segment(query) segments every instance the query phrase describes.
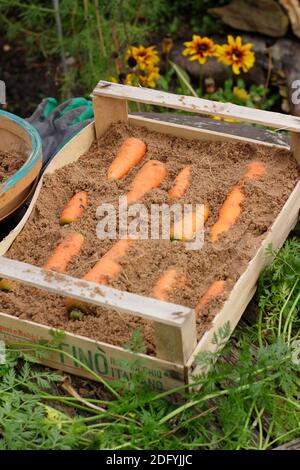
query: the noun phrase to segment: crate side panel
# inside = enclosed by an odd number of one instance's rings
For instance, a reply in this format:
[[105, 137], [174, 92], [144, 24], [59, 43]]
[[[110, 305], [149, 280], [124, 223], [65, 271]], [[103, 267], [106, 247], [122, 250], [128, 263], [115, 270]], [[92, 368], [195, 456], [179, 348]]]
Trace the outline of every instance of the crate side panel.
[[275, 147], [287, 149], [287, 145], [281, 145], [243, 137], [241, 136], [214, 131], [206, 129], [202, 129], [190, 126], [171, 123], [166, 121], [161, 121], [137, 116], [129, 115], [129, 123], [134, 126], [143, 126], [152, 131], [175, 136], [187, 139], [194, 139], [208, 141], [237, 142], [251, 143], [271, 147]]
[[[96, 374], [108, 380], [116, 380], [121, 378], [130, 381], [134, 369], [142, 369], [144, 373], [144, 380], [150, 388], [157, 390], [166, 390], [184, 384], [184, 367], [179, 365], [166, 362], [153, 357], [132, 353], [121, 348], [65, 332], [64, 336], [56, 343], [57, 352], [50, 352], [44, 357], [39, 360], [42, 364], [80, 376], [95, 380], [95, 376], [75, 362], [77, 360], [83, 363]], [[43, 341], [53, 341], [51, 329], [45, 326], [16, 318], [10, 315], [0, 313], [0, 340], [4, 340], [9, 345], [28, 345]]]

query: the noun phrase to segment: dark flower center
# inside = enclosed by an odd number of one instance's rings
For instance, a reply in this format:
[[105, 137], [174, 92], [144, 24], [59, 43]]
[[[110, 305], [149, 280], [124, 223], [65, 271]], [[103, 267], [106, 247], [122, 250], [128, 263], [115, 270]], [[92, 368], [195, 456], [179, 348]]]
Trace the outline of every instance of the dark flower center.
[[134, 68], [137, 64], [137, 63], [136, 59], [132, 56], [130, 56], [127, 61], [128, 65], [130, 68]]
[[204, 52], [207, 51], [208, 47], [208, 45], [206, 44], [200, 44], [199, 46], [198, 44], [198, 49], [200, 52]]
[[235, 50], [234, 48], [233, 53], [237, 58], [240, 58], [242, 56], [242, 52], [240, 50], [236, 49]]

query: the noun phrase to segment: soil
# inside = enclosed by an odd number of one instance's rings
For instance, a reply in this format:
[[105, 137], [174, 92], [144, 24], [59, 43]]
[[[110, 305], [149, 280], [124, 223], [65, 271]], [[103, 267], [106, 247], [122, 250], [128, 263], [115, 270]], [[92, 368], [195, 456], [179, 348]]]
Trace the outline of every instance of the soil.
[[[187, 250], [183, 242], [172, 242], [168, 240], [140, 240], [133, 243], [126, 257], [122, 258], [122, 273], [110, 286], [120, 289], [149, 296], [156, 281], [165, 270], [175, 265], [187, 278], [185, 287], [174, 291], [168, 300], [172, 302], [194, 308], [213, 280], [225, 280], [225, 293], [209, 301], [199, 314], [197, 319], [198, 339], [203, 334], [222, 305], [236, 281], [244, 271], [299, 179], [298, 165], [288, 150], [245, 143], [206, 142], [186, 140], [117, 123], [77, 161], [45, 177], [43, 187], [34, 210], [24, 229], [10, 249], [7, 256], [39, 266], [44, 265], [57, 244], [71, 231], [80, 231], [85, 237], [85, 245], [79, 256], [70, 263], [68, 273], [76, 277], [82, 277], [115, 242], [108, 240], [98, 240], [96, 233], [97, 220], [96, 209], [102, 203], [112, 203], [117, 209], [118, 197], [126, 193], [133, 178], [145, 161], [156, 158], [166, 164], [168, 173], [161, 187], [148, 193], [142, 201], [145, 205], [169, 203], [167, 192], [181, 168], [188, 164], [192, 166], [192, 178], [190, 188], [180, 203], [206, 204], [210, 209], [210, 215], [205, 227], [205, 241], [202, 250]], [[25, 287], [16, 285], [11, 293], [0, 292], [0, 310], [30, 320], [117, 345], [128, 344], [134, 331], [139, 327], [144, 335], [147, 354], [155, 354], [152, 323], [102, 308], [91, 307], [82, 321], [70, 320], [62, 298]], [[250, 162], [259, 160], [265, 164], [268, 173], [255, 180], [249, 180], [242, 185], [245, 198], [239, 220], [227, 233], [222, 235], [217, 243], [212, 243], [209, 238], [209, 230], [217, 219], [219, 210], [231, 188], [240, 181]], [[107, 169], [123, 139], [129, 136], [141, 137], [146, 143], [148, 149], [144, 160], [125, 178], [119, 182], [108, 181], [106, 175]], [[70, 226], [59, 226], [59, 215], [67, 202], [77, 191], [88, 191], [89, 204], [81, 219]]]
[[27, 158], [26, 155], [20, 153], [14, 152], [12, 152], [0, 151], [0, 184], [4, 182], [4, 181], [15, 173], [24, 163], [26, 158]]

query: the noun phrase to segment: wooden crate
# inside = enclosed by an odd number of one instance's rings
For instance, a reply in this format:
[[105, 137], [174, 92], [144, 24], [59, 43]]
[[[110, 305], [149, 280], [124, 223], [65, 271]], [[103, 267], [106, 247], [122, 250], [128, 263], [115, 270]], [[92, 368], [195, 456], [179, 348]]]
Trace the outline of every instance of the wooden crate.
[[[214, 333], [227, 323], [233, 331], [255, 291], [258, 277], [262, 269], [271, 261], [271, 257], [266, 255], [266, 248], [271, 242], [274, 248], [280, 247], [297, 221], [300, 205], [300, 183], [298, 183], [254, 256], [230, 293], [228, 298], [208, 329], [197, 345], [195, 314], [193, 310], [182, 306], [116, 290], [106, 286], [96, 284], [76, 279], [64, 274], [49, 275], [49, 271], [0, 256], [0, 276], [64, 296], [75, 298], [99, 306], [116, 309], [122, 314], [134, 315], [154, 322], [154, 327], [157, 357], [129, 352], [119, 347], [66, 332], [58, 347], [59, 351], [54, 351], [41, 359], [41, 363], [84, 377], [95, 378], [95, 373], [108, 379], [129, 378], [133, 368], [144, 368], [146, 381], [150, 388], [161, 390], [189, 383], [199, 371], [195, 358], [200, 351], [215, 351], [217, 347], [213, 340]], [[51, 174], [56, 170], [76, 160], [90, 147], [96, 136], [100, 137], [114, 121], [128, 122], [133, 126], [144, 126], [150, 130], [190, 139], [252, 142], [267, 146], [273, 144], [231, 135], [129, 115], [127, 111], [127, 101], [140, 102], [209, 115], [228, 117], [290, 131], [294, 155], [300, 165], [300, 118], [190, 97], [175, 95], [153, 90], [126, 86], [100, 81], [93, 93], [95, 122], [84, 129], [63, 148], [49, 166], [45, 174]], [[0, 338], [10, 343], [23, 342], [28, 343], [52, 339], [50, 328], [0, 312]], [[25, 217], [16, 228], [0, 245], [0, 255], [4, 255], [27, 221], [33, 209], [42, 186], [41, 180]], [[93, 370], [92, 374], [76, 362], [81, 361]], [[279, 145], [273, 147], [286, 148]]]

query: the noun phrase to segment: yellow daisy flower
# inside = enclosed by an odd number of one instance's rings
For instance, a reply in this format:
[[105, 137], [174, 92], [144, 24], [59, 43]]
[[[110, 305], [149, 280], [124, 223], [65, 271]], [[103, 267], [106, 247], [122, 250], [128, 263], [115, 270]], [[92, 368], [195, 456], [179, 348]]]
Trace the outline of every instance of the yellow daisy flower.
[[155, 88], [157, 83], [157, 80], [160, 78], [159, 69], [158, 67], [150, 67], [152, 68], [147, 68], [143, 71], [142, 72], [130, 73], [126, 75], [125, 84], [128, 85], [135, 86], [139, 86], [151, 88]]
[[139, 78], [141, 86], [145, 87], [154, 88], [156, 87], [157, 81], [160, 78], [159, 69], [158, 67], [153, 67], [153, 68], [146, 70], [146, 74], [143, 74], [139, 75]]
[[142, 46], [134, 47], [136, 46], [130, 46], [126, 53], [126, 59], [128, 64], [130, 68], [134, 68], [137, 64], [140, 70], [145, 70], [148, 66], [153, 66], [159, 62], [159, 58], [158, 53], [155, 46], [146, 47]]
[[233, 73], [240, 74], [241, 68], [243, 72], [248, 72], [253, 66], [255, 62], [255, 53], [251, 50], [254, 45], [250, 43], [242, 44], [242, 38], [239, 36], [235, 38], [229, 34], [228, 39], [228, 43], [221, 46], [217, 46], [216, 52], [215, 54], [219, 61], [226, 65], [232, 66]]
[[208, 58], [214, 55], [216, 51], [216, 46], [213, 40], [206, 37], [202, 37], [198, 35], [192, 35], [192, 41], [188, 41], [184, 43], [185, 47], [182, 53], [185, 56], [190, 56], [189, 60], [192, 61], [198, 60], [199, 64], [205, 64]]

